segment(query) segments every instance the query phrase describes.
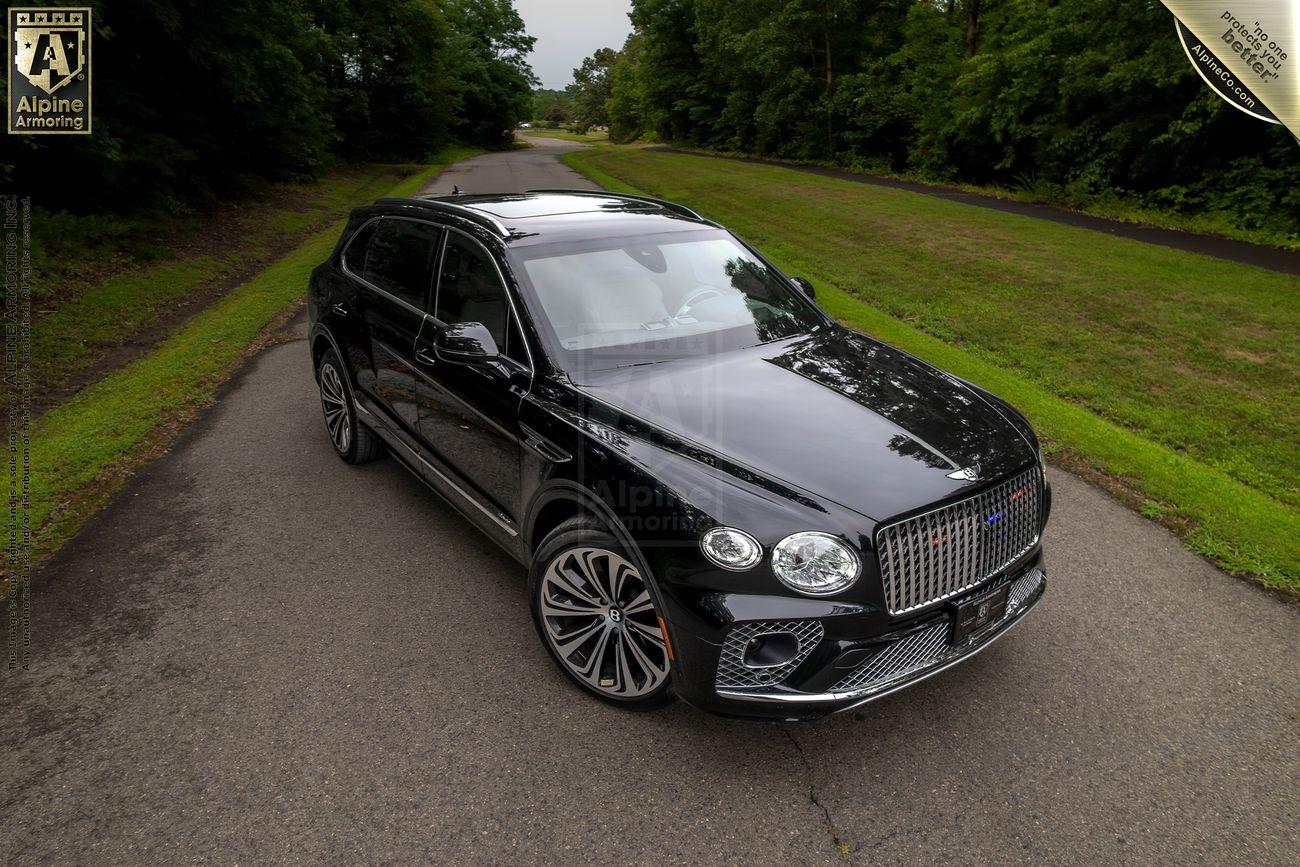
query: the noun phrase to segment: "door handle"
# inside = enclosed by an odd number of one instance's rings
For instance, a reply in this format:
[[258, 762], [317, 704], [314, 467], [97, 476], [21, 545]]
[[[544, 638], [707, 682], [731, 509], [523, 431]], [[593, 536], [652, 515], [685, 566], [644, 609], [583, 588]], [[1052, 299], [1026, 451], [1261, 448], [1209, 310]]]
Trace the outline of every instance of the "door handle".
[[421, 348], [416, 350], [415, 355], [417, 361], [427, 365], [434, 365], [438, 362], [436, 358], [429, 350]]
[[350, 315], [350, 310], [344, 303], [336, 303], [331, 308], [334, 313], [340, 317], [345, 318]]

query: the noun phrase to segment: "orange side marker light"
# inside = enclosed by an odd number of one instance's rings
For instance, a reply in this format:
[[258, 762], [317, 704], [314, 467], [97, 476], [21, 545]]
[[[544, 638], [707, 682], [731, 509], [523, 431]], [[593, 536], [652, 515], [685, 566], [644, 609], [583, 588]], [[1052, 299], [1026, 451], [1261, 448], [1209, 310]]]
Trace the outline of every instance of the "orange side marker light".
[[661, 629], [669, 661], [675, 661], [675, 655], [669, 637], [668, 631], [664, 620], [661, 616], [657, 618]]

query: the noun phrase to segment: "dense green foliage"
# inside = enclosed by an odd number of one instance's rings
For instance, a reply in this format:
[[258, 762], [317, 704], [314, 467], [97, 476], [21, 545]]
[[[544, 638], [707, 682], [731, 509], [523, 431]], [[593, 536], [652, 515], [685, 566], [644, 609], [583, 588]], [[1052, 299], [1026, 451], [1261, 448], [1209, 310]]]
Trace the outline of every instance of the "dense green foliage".
[[310, 177], [334, 160], [420, 161], [452, 139], [487, 145], [507, 142], [510, 128], [530, 114], [533, 76], [524, 58], [533, 45], [511, 0], [234, 0], [218, 4], [193, 0], [101, 0], [94, 5], [94, 133], [89, 136], [7, 136], [0, 156], [4, 188], [31, 192], [42, 209], [87, 214], [180, 212], [205, 201], [238, 195], [272, 181]]
[[605, 78], [593, 78], [586, 90], [603, 96], [613, 139], [624, 141], [644, 135], [689, 146], [843, 164], [868, 170], [907, 173], [942, 181], [1021, 187], [1076, 203], [1122, 197], [1142, 206], [1186, 213], [1223, 214], [1225, 224], [1300, 238], [1300, 148], [1284, 129], [1256, 121], [1226, 105], [1199, 80], [1178, 43], [1169, 11], [1151, 0], [705, 0], [633, 0], [634, 31]]

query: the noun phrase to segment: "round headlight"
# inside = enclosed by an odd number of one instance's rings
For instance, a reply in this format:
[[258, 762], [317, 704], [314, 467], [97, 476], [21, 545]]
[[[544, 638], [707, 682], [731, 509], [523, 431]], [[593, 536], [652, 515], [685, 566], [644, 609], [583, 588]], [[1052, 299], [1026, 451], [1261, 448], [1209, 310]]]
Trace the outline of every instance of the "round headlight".
[[857, 579], [860, 568], [856, 553], [836, 537], [821, 532], [800, 532], [788, 536], [776, 545], [773, 551], [772, 562], [774, 572], [781, 581], [798, 592], [810, 595], [821, 596], [836, 593], [848, 587]]
[[759, 543], [751, 536], [737, 529], [726, 527], [717, 527], [706, 532], [701, 539], [701, 547], [705, 555], [718, 566], [733, 571], [741, 571], [749, 569], [758, 563], [762, 556], [762, 549]]

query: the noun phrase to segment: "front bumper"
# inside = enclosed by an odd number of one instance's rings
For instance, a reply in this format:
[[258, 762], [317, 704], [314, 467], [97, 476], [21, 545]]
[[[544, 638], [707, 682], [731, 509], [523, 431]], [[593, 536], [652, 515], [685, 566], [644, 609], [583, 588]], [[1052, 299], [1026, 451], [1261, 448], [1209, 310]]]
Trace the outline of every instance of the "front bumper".
[[[709, 696], [682, 695], [690, 702], [711, 711], [742, 716], [781, 719], [811, 718], [854, 708], [907, 687], [940, 672], [983, 650], [1023, 618], [1041, 600], [1047, 581], [1039, 556], [1029, 565], [964, 596], [985, 594], [1005, 583], [1011, 585], [1005, 615], [956, 646], [950, 644], [952, 609], [949, 605], [913, 621], [896, 631], [866, 639], [854, 638], [851, 618], [785, 621], [749, 621], [733, 624], [721, 648], [716, 648], [718, 662]], [[751, 641], [775, 634], [791, 635], [798, 644], [798, 652], [780, 666], [756, 667], [746, 663], [745, 647]]]

